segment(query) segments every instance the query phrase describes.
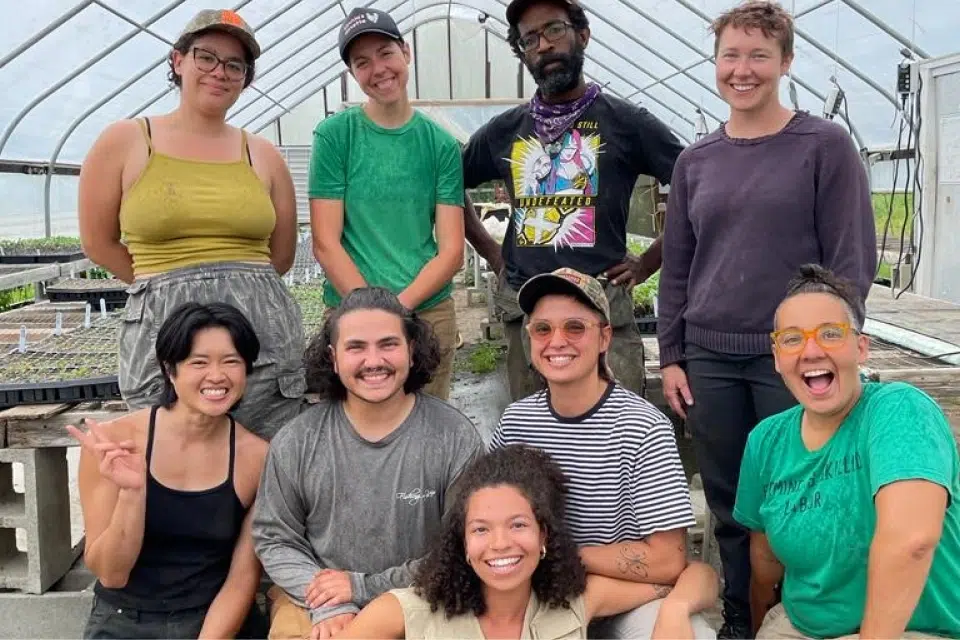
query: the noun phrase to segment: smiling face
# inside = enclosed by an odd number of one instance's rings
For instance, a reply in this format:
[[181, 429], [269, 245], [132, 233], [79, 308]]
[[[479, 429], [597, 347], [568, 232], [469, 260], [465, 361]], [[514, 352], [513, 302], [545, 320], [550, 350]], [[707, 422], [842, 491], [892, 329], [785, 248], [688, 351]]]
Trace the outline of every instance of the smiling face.
[[540, 528], [528, 498], [516, 488], [507, 484], [479, 489], [471, 495], [467, 502], [464, 545], [468, 562], [487, 589], [499, 591], [529, 590], [533, 574], [539, 564], [541, 549], [546, 541], [546, 532]]
[[[608, 350], [612, 337], [612, 330], [609, 325], [601, 325], [601, 315], [572, 296], [550, 294], [540, 298], [529, 317], [528, 330], [530, 334], [532, 364], [550, 384], [569, 384], [599, 377], [599, 355]], [[547, 327], [552, 327], [552, 333], [547, 334]]]
[[229, 331], [220, 327], [211, 327], [196, 332], [190, 353], [184, 361], [177, 363], [170, 375], [170, 380], [177, 395], [178, 401], [203, 414], [214, 416], [224, 415], [239, 401], [245, 389], [247, 377], [245, 362], [236, 349]]
[[405, 392], [403, 388], [409, 374], [411, 362], [411, 345], [405, 337], [402, 318], [392, 313], [374, 309], [361, 309], [345, 313], [338, 321], [335, 345], [331, 346], [335, 369], [348, 394], [348, 402], [351, 397], [367, 403], [383, 403]]
[[807, 336], [789, 342], [789, 349], [775, 343], [774, 352], [776, 367], [790, 391], [807, 412], [822, 417], [844, 417], [856, 403], [859, 398], [862, 386], [858, 367], [868, 359], [868, 338], [851, 330], [843, 330], [839, 328], [852, 323], [849, 310], [839, 298], [825, 293], [804, 293], [789, 298], [782, 303], [777, 312], [776, 321], [777, 331], [796, 330], [811, 332], [819, 330], [819, 339]]
[[357, 37], [349, 46], [350, 71], [364, 93], [372, 100], [383, 105], [391, 105], [406, 98], [411, 56], [408, 45], [381, 34], [366, 34]]
[[716, 65], [716, 83], [720, 95], [733, 111], [753, 114], [766, 112], [780, 107], [779, 94], [779, 79], [788, 73], [792, 58], [784, 58], [780, 42], [775, 37], [766, 37], [760, 28], [744, 29], [728, 26], [721, 33], [717, 42]]
[[185, 54], [175, 50], [173, 54], [173, 62], [174, 72], [180, 76], [182, 100], [189, 102], [205, 112], [226, 112], [237, 100], [244, 87], [245, 77], [225, 71], [224, 65], [218, 63], [209, 71], [201, 70], [208, 68], [207, 62], [213, 62], [215, 57], [236, 69], [238, 64], [246, 66], [246, 50], [238, 39], [228, 34], [215, 31], [209, 31], [194, 38]]
[[[522, 15], [517, 25], [520, 38], [531, 37], [541, 34], [535, 47], [523, 51], [523, 61], [542, 92], [548, 96], [562, 94], [573, 90], [580, 84], [584, 60], [584, 51], [589, 39], [589, 29], [578, 32], [569, 26], [571, 17], [564, 8], [552, 3], [544, 3], [531, 5]], [[552, 34], [565, 28], [565, 32], [551, 42]]]

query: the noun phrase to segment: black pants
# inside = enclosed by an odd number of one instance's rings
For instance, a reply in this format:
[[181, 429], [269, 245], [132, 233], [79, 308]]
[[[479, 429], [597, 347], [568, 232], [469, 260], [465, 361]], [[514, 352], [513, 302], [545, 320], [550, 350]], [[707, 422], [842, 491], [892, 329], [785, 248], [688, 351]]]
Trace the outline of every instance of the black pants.
[[694, 402], [688, 413], [694, 448], [707, 502], [716, 519], [715, 531], [724, 575], [723, 597], [726, 617], [732, 616], [749, 621], [749, 583], [750, 579], [749, 532], [736, 522], [732, 516], [743, 453], [749, 433], [761, 420], [795, 405], [796, 401], [784, 385], [774, 366], [772, 355], [735, 355], [718, 353], [688, 344], [685, 350], [687, 376]]
[[[195, 640], [199, 636], [207, 611], [207, 607], [188, 609], [172, 612], [153, 612], [114, 606], [94, 594], [93, 604], [87, 624], [83, 634], [83, 639]], [[243, 626], [237, 634], [236, 638], [267, 638], [268, 626], [266, 619], [255, 603]]]

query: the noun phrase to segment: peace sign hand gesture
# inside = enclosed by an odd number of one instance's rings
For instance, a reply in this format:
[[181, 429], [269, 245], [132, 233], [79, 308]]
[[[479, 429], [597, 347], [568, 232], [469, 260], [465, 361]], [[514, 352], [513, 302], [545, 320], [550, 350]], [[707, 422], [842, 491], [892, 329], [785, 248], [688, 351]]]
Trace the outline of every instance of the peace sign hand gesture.
[[145, 461], [133, 440], [113, 441], [105, 434], [103, 429], [95, 420], [85, 419], [90, 428], [86, 433], [72, 425], [67, 425], [67, 429], [83, 448], [97, 460], [101, 476], [111, 481], [121, 489], [140, 490], [145, 486]]

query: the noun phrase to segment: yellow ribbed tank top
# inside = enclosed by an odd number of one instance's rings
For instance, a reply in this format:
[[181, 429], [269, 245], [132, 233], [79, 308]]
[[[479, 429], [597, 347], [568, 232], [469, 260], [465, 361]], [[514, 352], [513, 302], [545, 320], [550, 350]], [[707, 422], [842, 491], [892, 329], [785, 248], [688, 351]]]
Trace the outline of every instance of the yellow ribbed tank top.
[[266, 188], [253, 170], [245, 132], [241, 130], [243, 159], [235, 162], [211, 162], [178, 158], [155, 152], [152, 146], [149, 121], [142, 119], [141, 124], [148, 144], [149, 154], [147, 165], [124, 199], [119, 214], [122, 239], [132, 256], [135, 275], [159, 273], [204, 263], [223, 262], [270, 262], [269, 240], [276, 223], [276, 212]]

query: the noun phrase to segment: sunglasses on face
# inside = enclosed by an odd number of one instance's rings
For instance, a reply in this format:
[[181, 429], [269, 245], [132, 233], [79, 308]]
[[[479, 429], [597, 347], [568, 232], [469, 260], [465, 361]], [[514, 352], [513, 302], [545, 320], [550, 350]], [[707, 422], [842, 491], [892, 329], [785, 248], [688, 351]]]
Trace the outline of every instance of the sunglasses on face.
[[557, 325], [545, 320], [536, 320], [532, 321], [526, 325], [527, 330], [532, 340], [543, 342], [550, 340], [553, 336], [555, 331], [559, 329], [567, 340], [571, 342], [576, 342], [583, 338], [589, 328], [594, 327], [602, 327], [606, 323], [585, 320], [578, 318], [568, 318]]
[[823, 350], [830, 350], [838, 348], [844, 344], [848, 336], [852, 333], [859, 333], [848, 323], [824, 323], [811, 330], [802, 329], [794, 327], [787, 328], [772, 332], [771, 336], [774, 346], [783, 353], [792, 354], [802, 352], [809, 339], [813, 339]]

